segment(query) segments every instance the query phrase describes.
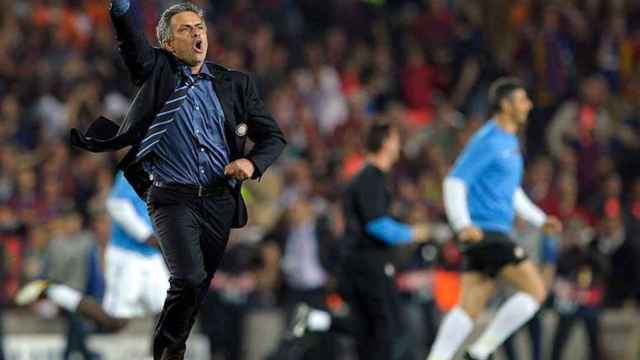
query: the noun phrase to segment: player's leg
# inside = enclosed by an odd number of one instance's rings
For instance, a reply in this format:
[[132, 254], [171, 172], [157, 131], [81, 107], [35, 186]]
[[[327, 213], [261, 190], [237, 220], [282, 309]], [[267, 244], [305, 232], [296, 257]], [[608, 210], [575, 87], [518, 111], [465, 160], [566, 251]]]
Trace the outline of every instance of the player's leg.
[[150, 190], [149, 203], [150, 213], [158, 235], [163, 255], [170, 274], [170, 286], [160, 318], [156, 326], [154, 338], [154, 359], [173, 360], [183, 360], [186, 347], [186, 342], [201, 304], [208, 289], [210, 281], [224, 253], [236, 204], [235, 198], [227, 192], [208, 197], [204, 197], [196, 201], [192, 196], [154, 187]]
[[131, 318], [142, 315], [142, 310], [140, 304], [140, 298], [143, 284], [142, 273], [142, 265], [138, 256], [128, 251], [108, 245], [105, 255], [105, 293], [102, 304], [98, 303], [94, 298], [84, 296], [78, 305], [76, 312], [94, 321], [102, 332], [112, 333], [122, 330], [128, 323]]
[[[147, 259], [146, 266], [145, 286], [142, 295], [142, 301], [144, 305], [145, 314], [153, 316], [155, 324], [159, 323], [159, 320], [169, 287], [169, 274], [161, 254], [157, 254]], [[153, 341], [154, 329], [152, 328], [150, 333], [151, 339], [149, 350], [152, 357], [153, 355]]]
[[541, 304], [546, 300], [547, 293], [542, 276], [536, 265], [530, 260], [525, 260], [518, 264], [506, 265], [500, 272], [498, 276], [511, 284], [521, 292], [524, 292], [530, 295], [537, 303]]
[[474, 321], [481, 313], [484, 309], [488, 300], [493, 293], [495, 286], [494, 280], [484, 274], [477, 272], [466, 272], [462, 274], [461, 281], [462, 291], [459, 304], [445, 315], [440, 326], [434, 343], [427, 358], [429, 360], [451, 360], [466, 338], [472, 332]]
[[47, 298], [58, 306], [70, 312], [78, 314], [95, 322], [103, 330], [109, 332], [116, 332], [124, 328], [127, 324], [128, 320], [124, 318], [120, 318], [109, 315], [95, 299], [89, 296], [85, 296], [79, 291], [69, 286], [62, 284], [52, 284], [45, 280], [37, 280], [29, 283], [18, 292], [15, 301], [18, 306], [26, 306], [42, 298]]
[[339, 333], [347, 333], [353, 335], [360, 359], [392, 359], [393, 340], [397, 335], [397, 315], [396, 302], [397, 292], [393, 280], [394, 270], [391, 264], [386, 261], [385, 253], [373, 252], [350, 254], [343, 264], [339, 278], [340, 293], [348, 304], [349, 316], [333, 316], [326, 311], [315, 309], [308, 309], [304, 321], [306, 328], [312, 331], [325, 331], [329, 330]]
[[[542, 277], [534, 263], [529, 260], [524, 260], [517, 263], [503, 266], [499, 273], [500, 277], [513, 285], [519, 291], [510, 297], [498, 310], [495, 317], [482, 334], [469, 348], [469, 353], [473, 358], [483, 360], [493, 353], [505, 340], [532, 317], [538, 310], [546, 297], [546, 292]], [[516, 254], [519, 248], [515, 246]]]
[[165, 350], [179, 360], [186, 349], [185, 343], [188, 336], [190, 319], [195, 309], [200, 288], [207, 277], [204, 267], [204, 261], [200, 246], [200, 237], [201, 231], [197, 210], [191, 207], [191, 201], [183, 201], [184, 195], [166, 190], [153, 187], [150, 191], [149, 200], [150, 215], [154, 223], [159, 242], [170, 273], [170, 288], [154, 332], [153, 346], [154, 360], [160, 360]]
[[232, 219], [235, 207], [235, 201], [230, 194], [225, 193], [220, 195], [215, 203], [209, 202], [205, 204], [205, 211], [203, 215], [200, 219], [202, 230], [200, 238], [200, 248], [204, 258], [204, 267], [206, 274], [205, 280], [201, 283], [196, 296], [195, 308], [189, 319], [188, 328], [190, 329], [194, 326], [197, 316], [211, 285], [211, 281], [215, 273], [222, 261], [229, 238]]
[[377, 263], [367, 272], [367, 276], [362, 278], [363, 282], [360, 286], [362, 290], [364, 310], [364, 314], [371, 320], [370, 336], [366, 339], [369, 355], [366, 359], [393, 359], [395, 350], [394, 339], [401, 335], [399, 330], [399, 313], [398, 304], [399, 302], [397, 289], [394, 281], [395, 269], [390, 262]]

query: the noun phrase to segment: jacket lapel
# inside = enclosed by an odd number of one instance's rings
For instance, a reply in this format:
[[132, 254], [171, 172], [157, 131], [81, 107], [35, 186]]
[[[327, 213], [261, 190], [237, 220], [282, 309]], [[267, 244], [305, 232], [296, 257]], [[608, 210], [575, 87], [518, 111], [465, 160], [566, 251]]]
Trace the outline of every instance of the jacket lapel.
[[225, 134], [230, 150], [234, 153], [238, 152], [236, 137], [235, 133], [236, 123], [233, 100], [232, 97], [232, 83], [231, 79], [226, 72], [213, 64], [207, 63], [210, 71], [214, 76], [213, 85], [214, 83], [214, 89], [223, 109], [224, 117]]

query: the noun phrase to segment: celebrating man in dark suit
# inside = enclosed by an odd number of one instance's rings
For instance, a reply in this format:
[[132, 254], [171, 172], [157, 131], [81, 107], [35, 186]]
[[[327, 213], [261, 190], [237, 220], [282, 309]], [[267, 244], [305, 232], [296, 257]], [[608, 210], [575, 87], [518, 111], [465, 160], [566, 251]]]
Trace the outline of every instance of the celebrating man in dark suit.
[[[154, 336], [154, 360], [183, 359], [186, 340], [214, 273], [222, 257], [231, 227], [243, 227], [247, 221], [246, 209], [240, 193], [241, 181], [260, 178], [283, 150], [285, 143], [281, 130], [265, 108], [253, 81], [248, 75], [205, 61], [208, 46], [205, 20], [201, 9], [189, 2], [172, 6], [162, 14], [157, 27], [157, 35], [161, 48], [151, 47], [136, 23], [133, 4], [126, 0], [112, 0], [111, 14], [121, 52], [134, 83], [140, 88], [123, 123], [119, 126], [102, 117], [93, 122], [84, 135], [75, 129], [71, 130], [71, 144], [93, 152], [111, 151], [132, 146], [118, 166], [140, 196], [146, 198], [148, 207], [170, 275], [170, 288]], [[255, 145], [245, 156], [244, 147], [247, 136]]]

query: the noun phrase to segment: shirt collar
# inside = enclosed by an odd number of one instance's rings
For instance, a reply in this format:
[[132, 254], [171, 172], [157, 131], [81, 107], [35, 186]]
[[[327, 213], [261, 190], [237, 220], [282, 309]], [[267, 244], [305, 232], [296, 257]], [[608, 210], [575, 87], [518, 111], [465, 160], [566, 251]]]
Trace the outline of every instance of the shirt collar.
[[181, 62], [180, 64], [180, 68], [182, 73], [184, 77], [189, 79], [194, 80], [197, 78], [214, 79], [215, 77], [210, 71], [206, 61], [203, 65], [199, 74], [192, 74], [191, 70], [187, 64]]
[[212, 79], [216, 77], [210, 72], [208, 64], [205, 62], [202, 67], [200, 73], [200, 74], [202, 77]]

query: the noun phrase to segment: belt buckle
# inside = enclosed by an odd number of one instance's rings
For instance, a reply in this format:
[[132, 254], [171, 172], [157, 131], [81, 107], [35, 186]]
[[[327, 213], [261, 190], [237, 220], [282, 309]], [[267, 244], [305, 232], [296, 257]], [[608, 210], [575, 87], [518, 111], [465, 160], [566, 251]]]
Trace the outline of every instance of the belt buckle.
[[202, 195], [203, 190], [203, 186], [199, 185], [198, 188], [198, 197], [201, 197]]

